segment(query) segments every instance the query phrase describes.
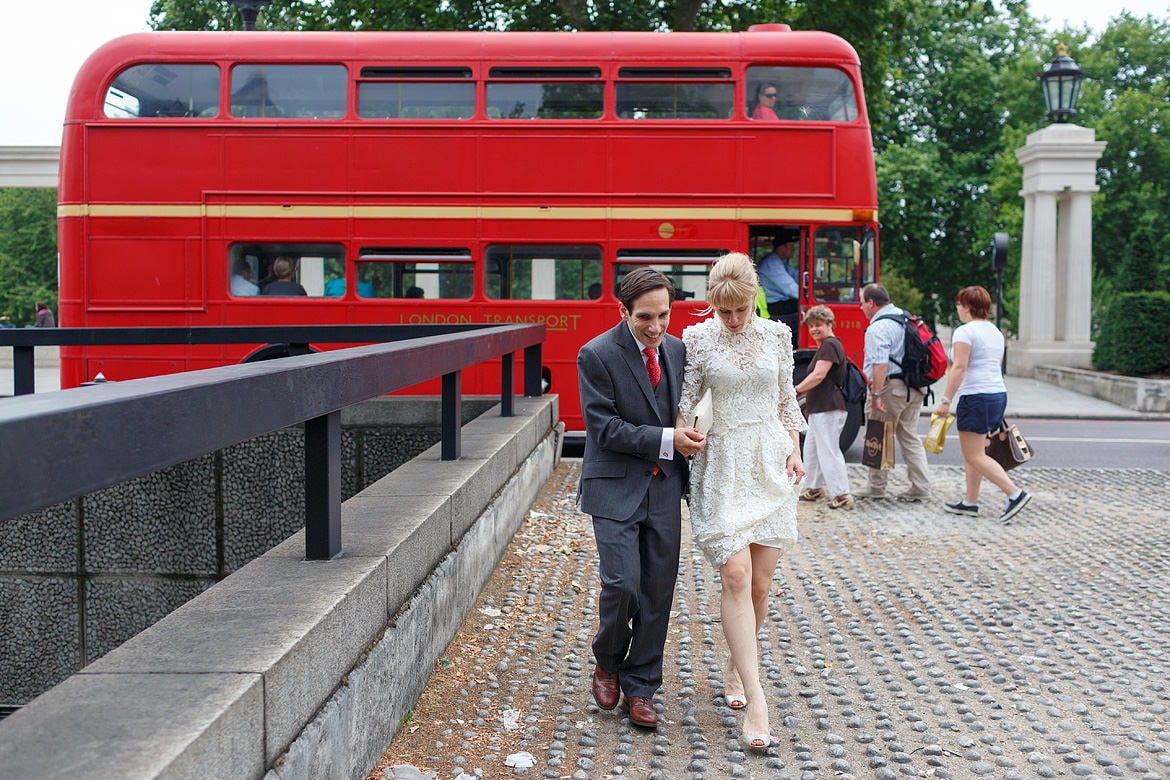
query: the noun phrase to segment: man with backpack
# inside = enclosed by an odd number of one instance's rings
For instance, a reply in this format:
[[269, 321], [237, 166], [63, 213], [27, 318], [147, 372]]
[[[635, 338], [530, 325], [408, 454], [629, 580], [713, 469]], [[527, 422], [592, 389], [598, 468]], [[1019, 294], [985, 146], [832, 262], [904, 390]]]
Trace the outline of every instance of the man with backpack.
[[[866, 286], [861, 293], [861, 308], [870, 322], [865, 335], [864, 372], [869, 380], [869, 395], [865, 407], [866, 418], [893, 422], [895, 437], [907, 467], [910, 489], [896, 497], [902, 500], [919, 502], [932, 496], [924, 446], [916, 431], [927, 388], [910, 386], [905, 380], [902, 365], [906, 360], [906, 340], [908, 331], [903, 316], [904, 312], [891, 304], [889, 294], [883, 285], [875, 283]], [[875, 499], [887, 497], [888, 471], [868, 467], [868, 487], [854, 493], [855, 497]]]

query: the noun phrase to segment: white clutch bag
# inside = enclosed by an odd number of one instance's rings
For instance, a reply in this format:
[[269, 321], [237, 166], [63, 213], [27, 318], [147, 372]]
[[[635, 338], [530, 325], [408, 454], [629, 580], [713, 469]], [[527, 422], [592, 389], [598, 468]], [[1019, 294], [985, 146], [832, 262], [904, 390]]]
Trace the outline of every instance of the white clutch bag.
[[713, 415], [712, 398], [710, 389], [708, 388], [696, 406], [694, 412], [694, 421], [693, 425], [701, 434], [706, 435], [712, 425]]

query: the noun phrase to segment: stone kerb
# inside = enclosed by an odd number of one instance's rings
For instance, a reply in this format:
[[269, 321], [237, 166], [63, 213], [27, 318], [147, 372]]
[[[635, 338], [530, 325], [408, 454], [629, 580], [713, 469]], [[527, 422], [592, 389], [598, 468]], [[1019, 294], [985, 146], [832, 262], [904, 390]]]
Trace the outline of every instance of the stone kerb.
[[1035, 368], [1034, 375], [1037, 380], [1104, 400], [1136, 411], [1156, 413], [1170, 413], [1170, 380], [1130, 377], [1061, 366], [1042, 365]]
[[342, 511], [343, 554], [331, 562], [305, 562], [303, 530], [0, 722], [0, 765], [11, 780], [84, 776], [98, 778], [243, 778], [362, 777], [390, 742], [401, 718], [413, 707], [434, 663], [456, 631], [555, 463], [557, 407], [556, 398], [517, 399], [515, 418], [500, 418], [496, 409], [464, 426], [463, 459], [441, 463], [437, 445], [344, 503]]

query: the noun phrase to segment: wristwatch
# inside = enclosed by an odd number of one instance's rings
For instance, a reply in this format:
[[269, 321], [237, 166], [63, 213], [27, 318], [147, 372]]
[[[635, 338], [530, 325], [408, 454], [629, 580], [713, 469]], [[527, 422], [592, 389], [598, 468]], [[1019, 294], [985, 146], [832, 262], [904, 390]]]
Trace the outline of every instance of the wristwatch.
[[940, 405], [944, 404], [949, 405], [952, 403], [951, 399], [945, 396], [943, 396], [942, 398], [941, 396], [939, 403]]

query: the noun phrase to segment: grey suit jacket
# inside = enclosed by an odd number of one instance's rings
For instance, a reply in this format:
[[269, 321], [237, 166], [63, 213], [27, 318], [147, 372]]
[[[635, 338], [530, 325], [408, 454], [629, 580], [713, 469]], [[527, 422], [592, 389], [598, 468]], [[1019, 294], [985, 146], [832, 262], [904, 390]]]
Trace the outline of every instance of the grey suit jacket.
[[646, 494], [656, 464], [669, 475], [680, 470], [680, 501], [687, 477], [687, 460], [677, 453], [673, 461], [658, 461], [663, 427], [674, 427], [681, 392], [686, 349], [680, 339], [667, 334], [658, 353], [670, 394], [671, 419], [661, 420], [638, 343], [623, 320], [582, 347], [578, 356], [578, 375], [581, 406], [587, 434], [582, 469], [580, 492], [582, 510], [589, 514], [620, 520], [630, 517]]

